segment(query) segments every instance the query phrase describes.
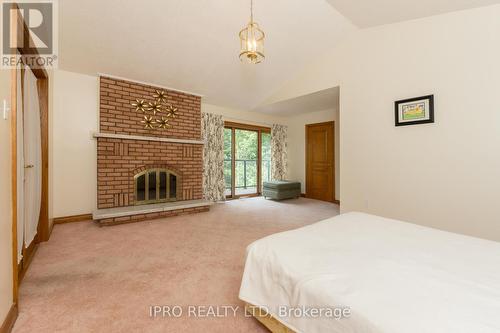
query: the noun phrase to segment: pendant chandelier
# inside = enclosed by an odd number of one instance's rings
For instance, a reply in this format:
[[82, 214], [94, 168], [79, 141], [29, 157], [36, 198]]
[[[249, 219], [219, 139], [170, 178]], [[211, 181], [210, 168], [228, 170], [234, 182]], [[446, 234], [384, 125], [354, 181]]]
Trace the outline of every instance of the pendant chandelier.
[[240, 52], [239, 57], [241, 61], [245, 61], [252, 64], [257, 64], [263, 61], [265, 57], [264, 52], [264, 42], [265, 36], [264, 32], [260, 29], [258, 24], [253, 21], [253, 0], [251, 0], [250, 13], [251, 11], [250, 21], [245, 28], [241, 30], [239, 34], [240, 42]]

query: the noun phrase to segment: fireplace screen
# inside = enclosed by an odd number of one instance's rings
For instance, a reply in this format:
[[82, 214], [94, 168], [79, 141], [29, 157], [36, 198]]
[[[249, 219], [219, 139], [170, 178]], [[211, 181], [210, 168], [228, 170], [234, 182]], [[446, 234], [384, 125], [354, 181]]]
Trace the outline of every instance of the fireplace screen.
[[135, 204], [142, 204], [157, 203], [177, 200], [177, 184], [178, 176], [174, 173], [166, 169], [149, 169], [134, 176]]

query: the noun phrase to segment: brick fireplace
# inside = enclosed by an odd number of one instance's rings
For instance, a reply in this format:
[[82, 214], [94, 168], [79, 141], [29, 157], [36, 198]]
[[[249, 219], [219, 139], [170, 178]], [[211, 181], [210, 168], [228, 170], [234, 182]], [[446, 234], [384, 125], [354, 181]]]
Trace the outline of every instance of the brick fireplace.
[[[100, 76], [100, 98], [99, 133], [94, 134], [97, 140], [97, 203], [98, 209], [94, 214], [94, 219], [102, 225], [124, 223], [175, 215], [204, 211], [209, 210], [209, 203], [202, 199], [203, 143], [201, 139], [201, 97], [187, 93], [106, 76]], [[143, 100], [143, 105], [136, 105]]]

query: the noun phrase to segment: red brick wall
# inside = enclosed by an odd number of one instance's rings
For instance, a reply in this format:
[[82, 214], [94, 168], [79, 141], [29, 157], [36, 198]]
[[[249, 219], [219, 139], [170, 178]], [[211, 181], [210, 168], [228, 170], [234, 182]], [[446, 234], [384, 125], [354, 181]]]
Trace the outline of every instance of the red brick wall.
[[[178, 186], [181, 197], [177, 200], [193, 200], [202, 198], [202, 162], [203, 146], [198, 144], [190, 144], [109, 138], [99, 137], [97, 145], [97, 152], [98, 190], [97, 197], [99, 209], [133, 205], [135, 201], [134, 194], [134, 175], [146, 169], [160, 167], [170, 169], [179, 174]], [[200, 97], [190, 95], [130, 82], [102, 77], [100, 85], [101, 89], [100, 106], [100, 132], [139, 136], [179, 138], [186, 139], [200, 140], [201, 132], [201, 110]], [[136, 112], [134, 107], [129, 104], [137, 98], [153, 101], [152, 94], [156, 89], [165, 91], [171, 104], [179, 108], [178, 117], [171, 121], [172, 127], [164, 131], [159, 129], [145, 130], [144, 125], [140, 123], [143, 117], [142, 113]]]
[[[199, 140], [201, 137], [201, 97], [179, 92], [167, 90], [162, 88], [111, 78], [100, 77], [100, 132], [107, 133], [149, 136]], [[144, 119], [144, 115], [153, 116], [151, 111], [145, 113], [136, 111], [135, 107], [131, 105], [136, 99], [143, 100], [150, 102], [154, 101], [153, 95], [157, 89], [166, 92], [167, 103], [178, 109], [178, 113], [177, 117], [169, 120], [171, 127], [164, 130], [156, 128], [152, 129], [144, 129], [144, 125], [140, 121]], [[167, 116], [165, 111], [158, 115]]]

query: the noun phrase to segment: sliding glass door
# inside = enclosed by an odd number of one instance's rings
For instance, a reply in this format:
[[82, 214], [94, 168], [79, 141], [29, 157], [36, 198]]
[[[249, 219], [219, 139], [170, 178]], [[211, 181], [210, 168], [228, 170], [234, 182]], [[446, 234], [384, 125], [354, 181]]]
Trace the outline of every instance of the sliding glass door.
[[270, 168], [270, 129], [268, 128], [226, 122], [224, 134], [224, 152], [225, 156], [224, 167], [224, 173], [226, 189], [225, 193], [227, 197], [234, 198], [245, 196], [253, 196], [260, 195], [263, 181], [269, 180]]
[[229, 128], [224, 128], [224, 167], [225, 189], [225, 193], [226, 197], [232, 195], [233, 169], [233, 131]]
[[235, 129], [235, 196], [258, 194], [258, 170], [258, 131]]

